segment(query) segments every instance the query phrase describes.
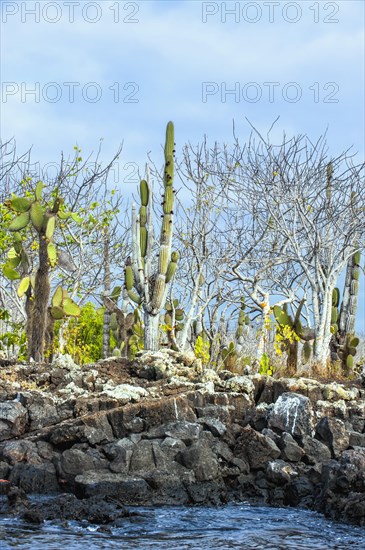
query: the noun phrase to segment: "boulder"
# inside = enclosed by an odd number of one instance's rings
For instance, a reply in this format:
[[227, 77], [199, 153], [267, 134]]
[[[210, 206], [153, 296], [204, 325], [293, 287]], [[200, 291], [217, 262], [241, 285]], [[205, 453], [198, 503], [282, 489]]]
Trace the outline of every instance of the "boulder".
[[323, 489], [321, 495], [321, 509], [328, 516], [334, 519], [348, 522], [363, 526], [365, 526], [365, 448], [355, 447], [357, 448], [344, 451], [341, 456], [339, 461], [331, 460], [322, 470], [322, 479]]
[[52, 463], [30, 464], [23, 462], [14, 464], [9, 479], [13, 484], [22, 489], [27, 493], [31, 493], [48, 494], [60, 491], [55, 467]]
[[224, 435], [224, 434], [227, 430], [226, 426], [219, 420], [217, 419], [205, 417], [202, 417], [198, 419], [198, 421], [204, 427], [202, 428], [209, 431], [216, 437], [220, 437]]
[[119, 404], [125, 404], [130, 401], [137, 402], [143, 397], [147, 396], [148, 392], [144, 388], [137, 386], [133, 386], [129, 384], [125, 384], [115, 385], [109, 382], [103, 385], [103, 393], [108, 396], [116, 399], [122, 403]]
[[360, 433], [365, 433], [365, 398], [362, 399], [355, 402], [348, 403], [347, 405], [349, 420], [353, 430]]
[[38, 453], [37, 445], [33, 442], [25, 440], [16, 440], [14, 441], [9, 441], [1, 445], [0, 450], [0, 457], [6, 460], [9, 464], [13, 465], [19, 462], [27, 462], [31, 464], [40, 464], [42, 461]]
[[245, 424], [250, 424], [251, 427], [260, 432], [268, 426], [268, 418], [271, 411], [274, 405], [265, 403], [261, 403], [256, 406], [246, 410], [244, 421]]
[[186, 448], [186, 445], [182, 440], [171, 437], [166, 437], [161, 443], [160, 447], [161, 449], [170, 460], [174, 460], [176, 456], [178, 453]]
[[219, 470], [218, 460], [207, 444], [197, 442], [183, 450], [176, 456], [176, 460], [181, 464], [187, 468], [194, 471], [195, 476], [198, 481], [208, 481], [217, 478]]
[[179, 421], [177, 422], [171, 422], [152, 428], [146, 433], [145, 437], [150, 439], [170, 437], [171, 438], [178, 439], [189, 445], [198, 440], [200, 435], [202, 431], [202, 426], [196, 422]]
[[86, 417], [83, 421], [84, 427], [83, 431], [84, 437], [91, 445], [100, 444], [113, 441], [114, 440], [114, 436], [112, 428], [108, 420], [107, 416], [103, 411], [92, 416]]
[[247, 376], [235, 376], [221, 383], [226, 391], [230, 392], [243, 393], [247, 395], [253, 400], [255, 390], [255, 386], [252, 380]]
[[58, 414], [56, 404], [56, 400], [51, 396], [46, 395], [43, 393], [32, 391], [34, 392], [23, 392], [19, 394], [20, 402], [28, 410], [29, 424], [29, 429], [34, 430], [55, 424], [61, 420]]
[[115, 449], [116, 451], [111, 462], [110, 461], [109, 467], [112, 472], [119, 473], [128, 473], [130, 466], [131, 458], [133, 453], [134, 443], [126, 438], [125, 440], [121, 440], [121, 442], [125, 441], [125, 444], [116, 444]]
[[215, 481], [196, 481], [190, 484], [186, 484], [186, 489], [189, 496], [189, 504], [202, 505], [212, 505], [217, 506], [221, 504], [226, 501], [226, 499], [224, 487], [219, 486]]
[[294, 393], [284, 393], [277, 399], [269, 416], [268, 424], [270, 428], [279, 430], [297, 436], [312, 435], [313, 427], [313, 411], [311, 405], [310, 400], [302, 395]]
[[122, 503], [126, 505], [137, 505], [149, 502], [150, 488], [145, 480], [139, 477], [127, 476], [122, 474], [99, 472], [91, 471], [75, 477], [75, 487], [76, 495], [80, 498], [88, 498], [92, 496], [111, 496], [120, 498]]
[[339, 457], [342, 451], [343, 451], [349, 447], [349, 443], [350, 437], [345, 425], [341, 420], [329, 417], [323, 417], [317, 425], [315, 434], [317, 438], [328, 446], [331, 452], [333, 457]]
[[[134, 446], [132, 455], [130, 461], [130, 465], [129, 469], [131, 473], [143, 472], [147, 472], [156, 469], [158, 466], [163, 468], [163, 464], [157, 464], [156, 455], [157, 448], [154, 447], [159, 447], [158, 443], [148, 440], [142, 440]], [[159, 463], [163, 462], [163, 458], [159, 456], [160, 460]], [[162, 451], [159, 452], [162, 454]]]
[[[144, 474], [144, 478], [152, 489], [151, 496], [151, 504], [158, 505], [186, 505], [190, 503], [190, 498], [185, 486], [188, 486], [196, 480], [193, 472], [185, 471], [191, 475], [189, 476], [183, 475], [175, 468], [168, 473], [156, 470]], [[175, 463], [176, 466], [183, 467]]]
[[288, 461], [293, 462], [299, 462], [302, 458], [305, 452], [296, 442], [292, 436], [286, 432], [282, 432], [280, 440], [278, 445], [281, 450], [281, 458]]
[[352, 431], [349, 431], [349, 445], [353, 447], [357, 446], [358, 447], [365, 447], [365, 433], [360, 433]]
[[300, 475], [288, 482], [288, 483], [285, 487], [284, 505], [289, 506], [300, 506], [306, 508], [312, 508], [314, 502], [315, 502], [318, 490], [313, 483], [308, 477]]
[[247, 460], [251, 469], [265, 469], [268, 462], [275, 459], [279, 458], [281, 451], [270, 437], [264, 435], [257, 432], [250, 427], [246, 426], [239, 437], [233, 450], [235, 456], [244, 460]]
[[0, 441], [12, 438], [13, 437], [17, 437], [24, 433], [28, 419], [27, 409], [18, 401], [7, 401], [3, 402], [0, 402]]
[[[0, 479], [6, 480], [9, 472], [10, 470], [9, 465], [8, 463], [4, 461], [0, 461]], [[0, 489], [1, 491], [1, 486]]]
[[275, 484], [280, 486], [284, 485], [293, 478], [297, 476], [298, 472], [291, 466], [282, 460], [277, 460], [273, 461], [268, 462], [265, 470], [267, 479], [271, 482]]
[[87, 471], [96, 469], [97, 463], [93, 458], [85, 452], [77, 448], [73, 448], [64, 451], [61, 456], [60, 463], [62, 469], [64, 473], [74, 476], [81, 474]]
[[306, 464], [314, 465], [317, 464], [324, 464], [328, 462], [331, 458], [331, 453], [329, 449], [325, 444], [320, 442], [318, 439], [312, 438], [308, 436], [304, 436], [302, 442], [302, 446], [305, 453], [303, 460]]

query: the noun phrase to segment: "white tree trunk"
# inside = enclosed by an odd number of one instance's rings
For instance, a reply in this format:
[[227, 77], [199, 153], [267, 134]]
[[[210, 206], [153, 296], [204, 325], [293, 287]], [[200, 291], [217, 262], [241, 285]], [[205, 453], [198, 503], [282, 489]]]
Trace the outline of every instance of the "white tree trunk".
[[265, 305], [262, 310], [262, 327], [259, 341], [257, 351], [257, 360], [260, 361], [263, 354], [264, 354], [267, 341], [269, 337], [270, 315], [271, 311], [270, 308], [269, 297], [267, 294], [265, 297]]
[[[107, 228], [105, 228], [104, 241], [104, 296], [109, 297], [111, 290], [110, 260], [109, 249], [109, 233]], [[103, 325], [102, 348], [102, 358], [104, 359], [110, 356], [110, 319], [111, 315], [109, 310], [105, 307], [103, 318]]]
[[157, 351], [159, 350], [159, 321], [160, 315], [152, 315], [146, 311], [144, 311], [144, 350]]
[[314, 357], [314, 361], [318, 362], [322, 367], [326, 367], [326, 364], [329, 353], [329, 346], [332, 335], [330, 331], [331, 319], [332, 298], [332, 294], [334, 286], [328, 286], [323, 294], [322, 310], [319, 312], [318, 296], [313, 300], [313, 304], [317, 307], [317, 311], [314, 312], [316, 337], [315, 342]]

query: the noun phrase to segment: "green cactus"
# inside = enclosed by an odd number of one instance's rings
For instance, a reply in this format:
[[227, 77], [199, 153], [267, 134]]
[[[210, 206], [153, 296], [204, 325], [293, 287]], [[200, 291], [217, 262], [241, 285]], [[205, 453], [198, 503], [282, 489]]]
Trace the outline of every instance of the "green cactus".
[[163, 327], [167, 335], [168, 343], [169, 347], [172, 349], [178, 350], [176, 339], [176, 334], [184, 329], [184, 324], [183, 322], [185, 317], [185, 313], [183, 309], [179, 307], [179, 302], [176, 298], [171, 302], [166, 302], [165, 306], [164, 323], [165, 323]]
[[333, 289], [332, 294], [332, 306], [337, 308], [339, 306], [340, 296], [340, 292], [338, 288], [337, 287]]
[[128, 358], [131, 360], [134, 360], [136, 353], [144, 348], [144, 331], [141, 319], [139, 313], [137, 309], [135, 309], [133, 314], [134, 318], [134, 322], [132, 326], [132, 334], [129, 338], [128, 346], [129, 346]]
[[236, 350], [234, 342], [230, 342], [229, 345], [222, 348], [220, 354], [221, 352], [221, 356], [223, 363], [223, 365], [226, 370], [232, 370], [232, 372], [237, 365], [238, 357], [238, 355], [237, 350]]
[[[303, 343], [302, 359], [303, 363], [308, 362], [310, 358], [312, 349], [309, 343], [310, 340], [314, 339], [314, 331], [307, 327], [303, 327], [301, 320], [301, 314], [305, 300], [302, 298], [293, 318], [288, 312], [287, 305], [286, 303], [281, 309], [280, 306], [274, 306], [273, 311], [275, 319], [277, 323], [276, 331], [281, 337], [280, 348], [287, 353], [287, 368], [289, 374], [294, 374], [297, 372], [298, 364], [298, 346], [300, 342]], [[284, 336], [283, 328], [288, 327], [292, 330], [292, 337], [289, 339]]]
[[246, 314], [245, 309], [246, 307], [245, 302], [243, 297], [241, 300], [241, 304], [238, 316], [237, 327], [235, 335], [237, 344], [237, 351], [240, 352], [240, 350], [243, 344], [243, 337], [245, 333], [245, 327], [249, 325], [250, 323], [250, 319], [248, 315]]
[[151, 190], [147, 179], [140, 181], [140, 190], [141, 205], [139, 209], [139, 214], [138, 218], [134, 207], [132, 211], [132, 261], [130, 266], [126, 266], [125, 275], [125, 286], [131, 300], [142, 305], [145, 325], [144, 337], [146, 349], [157, 350], [159, 346], [158, 336], [159, 326], [159, 316], [165, 304], [169, 285], [177, 269], [178, 252], [171, 252], [173, 221], [174, 193], [173, 187], [174, 169], [174, 124], [170, 121], [167, 125], [164, 151], [165, 159], [164, 176], [163, 180], [164, 184], [163, 212], [158, 257], [157, 261], [153, 261], [152, 253], [153, 249], [152, 242], [152, 213], [153, 207]]
[[305, 342], [303, 346], [302, 353], [302, 358], [303, 364], [307, 364], [309, 361], [311, 357], [312, 353], [312, 347], [310, 343], [309, 342]]
[[[61, 208], [64, 200], [60, 197], [56, 197], [50, 205], [42, 199], [43, 182], [38, 181], [34, 190], [34, 198], [13, 196], [3, 204], [15, 215], [8, 228], [13, 233], [14, 241], [6, 263], [3, 267], [3, 274], [11, 280], [21, 279], [18, 289], [18, 296], [26, 296], [27, 327], [28, 345], [28, 359], [32, 358], [37, 361], [43, 360], [46, 337], [48, 331], [47, 324], [51, 318], [48, 303], [50, 295], [50, 271], [57, 265], [58, 257], [57, 247], [53, 241], [57, 220], [62, 218], [63, 212]], [[29, 261], [24, 244], [27, 237], [34, 235], [35, 229], [38, 240], [38, 268], [32, 284], [29, 269]], [[76, 305], [68, 297], [61, 306], [54, 306], [54, 313], [59, 319], [62, 313], [68, 315], [77, 315], [78, 310]]]
[[176, 272], [178, 259], [178, 253], [176, 252], [172, 252], [171, 256], [171, 260], [168, 265], [166, 275], [166, 283], [170, 282], [174, 276]]
[[147, 181], [143, 180], [141, 180], [140, 185], [140, 194], [142, 207], [147, 207], [149, 199], [149, 189]]
[[127, 265], [125, 269], [125, 284], [127, 291], [131, 291], [133, 287], [134, 283], [133, 271], [131, 266], [129, 265]]
[[359, 342], [358, 338], [354, 336], [356, 311], [358, 299], [361, 256], [360, 251], [356, 251], [350, 258], [347, 265], [343, 296], [340, 304], [340, 292], [338, 288], [334, 288], [332, 296], [331, 324], [330, 329], [332, 336], [330, 343], [331, 360], [334, 362], [340, 361], [345, 375], [349, 375], [354, 366], [356, 353]]
[[[111, 293], [111, 295], [104, 300], [105, 306], [110, 314], [110, 322], [109, 326], [114, 343], [113, 355], [127, 357], [129, 358], [134, 357], [135, 353], [141, 348], [141, 342], [136, 342], [136, 338], [131, 337], [140, 335], [140, 331], [136, 328], [136, 325], [140, 324], [140, 319], [138, 309], [135, 309], [133, 313], [127, 313], [127, 308], [128, 302], [125, 300], [127, 291], [121, 292], [122, 291], [121, 287], [115, 287]], [[123, 297], [123, 304], [121, 308], [117, 305], [118, 299], [122, 293]], [[135, 349], [136, 344], [138, 344], [138, 350]]]

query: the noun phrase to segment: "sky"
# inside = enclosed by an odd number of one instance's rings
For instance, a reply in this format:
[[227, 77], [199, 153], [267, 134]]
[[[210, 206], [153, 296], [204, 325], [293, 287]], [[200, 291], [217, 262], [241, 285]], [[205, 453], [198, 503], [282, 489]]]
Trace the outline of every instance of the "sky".
[[138, 167], [142, 170], [149, 151], [156, 162], [160, 162], [166, 121], [174, 120], [177, 151], [187, 142], [199, 143], [205, 134], [210, 142], [218, 141], [228, 143], [232, 140], [232, 123], [242, 143], [249, 136], [249, 121], [264, 134], [279, 115], [273, 136], [307, 134], [314, 140], [327, 130], [328, 144], [333, 155], [351, 146], [363, 159], [364, 145], [364, 26], [364, 2], [360, 0], [318, 1], [283, 1], [201, 2], [196, 0], [92, 1], [1, 1], [1, 37], [0, 48], [1, 74], [0, 127], [2, 140], [15, 137], [19, 153], [32, 147], [32, 160], [42, 166], [59, 161], [61, 151], [72, 155], [74, 145], [78, 145], [85, 156], [97, 150], [102, 139], [102, 158], [109, 161], [122, 142], [123, 150], [113, 177], [127, 195], [138, 183]]

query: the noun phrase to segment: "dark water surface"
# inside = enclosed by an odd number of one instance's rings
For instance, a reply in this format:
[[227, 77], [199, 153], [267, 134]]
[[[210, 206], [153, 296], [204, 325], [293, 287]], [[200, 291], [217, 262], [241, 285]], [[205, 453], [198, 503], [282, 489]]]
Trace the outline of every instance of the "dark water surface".
[[274, 550], [289, 549], [297, 550], [308, 549], [316, 550], [341, 549], [365, 549], [365, 529], [346, 525], [329, 521], [319, 514], [303, 510], [256, 507], [245, 504], [241, 505], [228, 505], [219, 508], [197, 507], [129, 508], [141, 514], [121, 520], [120, 527], [106, 528], [78, 522], [69, 522], [64, 525], [46, 521], [42, 526], [34, 526], [12, 518], [0, 516], [0, 549], [18, 548], [27, 549], [65, 549], [70, 550], [83, 548], [96, 549], [130, 549], [209, 550], [237, 548]]

